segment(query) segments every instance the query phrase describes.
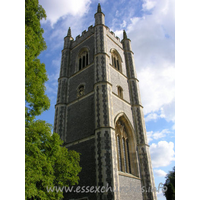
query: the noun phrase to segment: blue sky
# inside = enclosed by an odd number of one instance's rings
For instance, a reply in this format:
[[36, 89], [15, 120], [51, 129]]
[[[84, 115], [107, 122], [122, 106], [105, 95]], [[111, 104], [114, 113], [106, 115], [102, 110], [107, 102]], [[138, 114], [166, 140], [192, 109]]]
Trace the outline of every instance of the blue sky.
[[[57, 93], [57, 81], [59, 74], [61, 58], [61, 52], [64, 42], [63, 38], [67, 35], [68, 28], [71, 27], [72, 33], [72, 37], [76, 38], [77, 35], [81, 35], [82, 31], [87, 29], [90, 25], [94, 25], [94, 15], [96, 12], [98, 2], [101, 3], [102, 12], [105, 14], [105, 23], [121, 40], [123, 29], [125, 29], [129, 38], [131, 39], [132, 47], [135, 57], [135, 62], [140, 89], [142, 101], [144, 108], [145, 119], [155, 180], [156, 188], [160, 182], [164, 183], [166, 174], [172, 169], [175, 164], [175, 9], [174, 0], [122, 0], [116, 1], [112, 0], [108, 1], [104, 0], [75, 0], [71, 1], [65, 0], [38, 0], [46, 11], [47, 19], [40, 22], [44, 30], [43, 36], [47, 44], [47, 50], [43, 51], [39, 57], [41, 62], [45, 63], [49, 79], [46, 85], [46, 92], [51, 101], [51, 105], [50, 109], [37, 118], [45, 120], [53, 125], [54, 117], [54, 107], [56, 103]], [[163, 200], [166, 198], [159, 192], [157, 200]]]

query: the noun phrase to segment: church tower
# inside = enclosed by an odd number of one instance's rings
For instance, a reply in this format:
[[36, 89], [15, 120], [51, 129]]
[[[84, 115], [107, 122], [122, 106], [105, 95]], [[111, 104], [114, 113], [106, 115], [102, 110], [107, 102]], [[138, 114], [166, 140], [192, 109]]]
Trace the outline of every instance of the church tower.
[[81, 153], [80, 165], [83, 169], [80, 173], [79, 192], [69, 192], [64, 194], [66, 200], [85, 200], [157, 200], [156, 193], [153, 189], [155, 186], [147, 138], [142, 105], [134, 61], [134, 55], [131, 48], [131, 42], [124, 30], [122, 42], [105, 24], [105, 16], [101, 9], [100, 3], [98, 4], [97, 11], [95, 15], [95, 25], [91, 26], [74, 40], [71, 34], [70, 27], [67, 35], [64, 39], [64, 47], [62, 51], [62, 57], [58, 85], [57, 102], [55, 106], [54, 132], [58, 133], [64, 142], [64, 146], [70, 150], [74, 150]]

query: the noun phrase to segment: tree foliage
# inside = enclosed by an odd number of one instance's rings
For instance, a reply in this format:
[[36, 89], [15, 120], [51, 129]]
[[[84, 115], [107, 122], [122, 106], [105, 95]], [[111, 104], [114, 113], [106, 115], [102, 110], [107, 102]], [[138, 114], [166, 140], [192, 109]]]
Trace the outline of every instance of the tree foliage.
[[51, 134], [51, 126], [44, 121], [37, 120], [30, 123], [28, 127], [26, 127], [25, 142], [25, 171], [26, 175], [25, 180], [26, 181], [25, 188], [25, 195], [26, 199], [42, 199], [46, 200], [53, 199], [60, 199], [64, 197], [61, 191], [57, 192], [48, 192], [46, 187], [51, 188], [55, 186], [60, 187], [73, 185], [77, 184], [79, 179], [78, 175], [81, 169], [79, 165], [80, 158], [79, 154], [74, 151], [68, 151], [67, 148], [61, 146], [62, 142], [58, 134]]
[[173, 171], [171, 171], [167, 174], [166, 179], [166, 181], [164, 185], [165, 186], [167, 187], [167, 192], [166, 190], [164, 194], [167, 200], [175, 200], [175, 168], [174, 166]]
[[51, 125], [42, 120], [35, 120], [35, 116], [40, 115], [43, 111], [48, 109], [50, 105], [50, 101], [45, 93], [45, 82], [48, 80], [46, 72], [45, 66], [38, 58], [39, 54], [46, 49], [46, 44], [42, 35], [43, 34], [43, 30], [40, 25], [40, 20], [46, 17], [45, 10], [38, 4], [38, 0], [25, 0], [25, 196], [26, 200], [39, 199], [47, 200], [52, 199], [60, 199], [64, 196], [61, 191], [48, 192], [47, 188], [57, 186], [59, 187], [77, 184], [79, 179], [78, 175], [81, 169], [79, 165], [80, 155], [74, 151], [69, 151], [64, 147], [62, 147], [62, 142], [58, 134], [56, 133], [51, 134]]
[[80, 156], [77, 152], [73, 151], [68, 151], [68, 149], [62, 146], [63, 141], [62, 141], [57, 133], [51, 133], [51, 125], [44, 121], [38, 120], [34, 121], [34, 120], [27, 123], [25, 129], [25, 193], [25, 199], [28, 200], [38, 199], [49, 200], [55, 200], [63, 198], [63, 192], [54, 190], [53, 192], [48, 192], [48, 188], [53, 188], [54, 186], [63, 188], [63, 186], [68, 187], [77, 184], [79, 179], [78, 175], [82, 168], [79, 165], [80, 160]]
[[26, 113], [26, 121], [33, 120], [35, 116], [40, 115], [43, 111], [48, 109], [50, 105], [50, 101], [45, 93], [45, 87], [44, 83], [48, 80], [46, 72], [45, 65], [37, 58], [41, 52], [46, 49], [46, 44], [42, 35], [44, 31], [43, 30], [40, 25], [40, 20], [46, 17], [45, 10], [38, 4], [38, 0], [25, 0], [25, 91]]

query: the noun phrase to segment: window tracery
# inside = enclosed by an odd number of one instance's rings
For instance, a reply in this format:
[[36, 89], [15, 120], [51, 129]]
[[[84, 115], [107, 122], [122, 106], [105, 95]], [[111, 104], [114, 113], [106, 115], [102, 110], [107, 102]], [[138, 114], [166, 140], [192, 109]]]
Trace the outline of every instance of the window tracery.
[[137, 158], [136, 153], [134, 140], [130, 133], [130, 127], [129, 129], [126, 120], [122, 117], [120, 117], [117, 121], [115, 125], [115, 130], [116, 142], [117, 152], [118, 166], [118, 170], [122, 172], [132, 174], [138, 176]]
[[81, 50], [78, 57], [78, 69], [79, 71], [83, 69], [84, 68], [89, 65], [89, 52], [87, 48], [85, 48]]
[[117, 70], [121, 72], [122, 72], [122, 68], [121, 63], [122, 61], [120, 56], [118, 52], [114, 49], [112, 49], [111, 52], [112, 66]]

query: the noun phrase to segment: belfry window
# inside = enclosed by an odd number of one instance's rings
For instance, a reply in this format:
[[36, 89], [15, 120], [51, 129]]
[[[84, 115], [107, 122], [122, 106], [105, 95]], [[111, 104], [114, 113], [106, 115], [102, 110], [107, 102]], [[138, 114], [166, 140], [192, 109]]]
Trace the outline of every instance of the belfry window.
[[111, 52], [112, 66], [117, 70], [121, 72], [122, 72], [121, 61], [122, 63], [121, 58], [119, 54], [116, 50], [112, 49]]
[[130, 133], [130, 129], [128, 127], [126, 120], [125, 121], [123, 117], [120, 117], [116, 123], [115, 127], [116, 143], [117, 151], [118, 169], [119, 171], [132, 174], [138, 176], [137, 161], [136, 163], [137, 158], [136, 154], [135, 145], [133, 138]]
[[86, 65], [87, 67], [89, 63], [88, 62], [89, 58], [88, 60], [88, 51], [85, 50], [81, 52], [79, 56], [79, 70], [80, 70], [86, 67]]

